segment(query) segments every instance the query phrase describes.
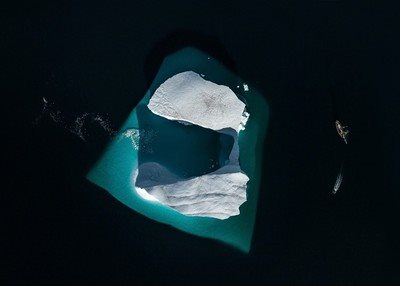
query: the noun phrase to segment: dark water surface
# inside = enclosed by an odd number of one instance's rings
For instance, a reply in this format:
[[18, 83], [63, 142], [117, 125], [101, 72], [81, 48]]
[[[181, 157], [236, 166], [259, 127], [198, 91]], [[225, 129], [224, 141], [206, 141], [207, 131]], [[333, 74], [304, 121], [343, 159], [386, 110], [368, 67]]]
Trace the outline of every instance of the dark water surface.
[[[3, 130], [7, 146], [4, 150], [7, 170], [4, 188], [6, 204], [2, 218], [6, 234], [0, 250], [4, 265], [1, 277], [23, 285], [50, 282], [60, 284], [133, 284], [182, 282], [191, 281], [225, 285], [358, 285], [396, 285], [394, 272], [399, 252], [397, 234], [399, 211], [398, 175], [399, 171], [398, 131], [399, 97], [398, 73], [399, 55], [397, 7], [383, 4], [352, 4], [347, 1], [311, 1], [307, 3], [290, 4], [286, 1], [266, 2], [230, 2], [228, 6], [211, 2], [172, 1], [154, 2], [122, 1], [83, 3], [79, 1], [44, 1], [24, 4], [6, 14], [7, 24], [2, 32], [6, 49], [2, 73], [3, 95], [9, 119]], [[133, 211], [84, 178], [109, 141], [109, 136], [95, 126], [87, 126], [90, 135], [86, 143], [62, 129], [49, 119], [43, 119], [38, 126], [31, 123], [40, 112], [43, 96], [56, 102], [72, 118], [84, 112], [107, 114], [115, 129], [119, 128], [129, 113], [147, 91], [165, 55], [191, 44], [218, 59], [227, 67], [261, 91], [270, 105], [270, 123], [264, 149], [261, 184], [252, 248], [248, 255], [215, 241], [194, 236], [155, 222]], [[350, 127], [349, 145], [345, 146], [336, 132], [334, 123], [336, 118]], [[336, 196], [331, 193], [342, 159], [346, 153], [346, 163], [342, 185]]]

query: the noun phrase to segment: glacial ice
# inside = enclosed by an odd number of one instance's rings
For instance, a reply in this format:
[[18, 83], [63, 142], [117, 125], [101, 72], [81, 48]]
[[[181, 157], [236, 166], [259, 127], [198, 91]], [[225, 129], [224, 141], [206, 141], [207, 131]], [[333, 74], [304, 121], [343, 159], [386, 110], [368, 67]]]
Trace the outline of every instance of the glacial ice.
[[198, 74], [192, 71], [188, 71], [174, 75], [159, 86], [150, 99], [148, 107], [154, 114], [185, 125], [192, 124], [213, 130], [222, 134], [233, 136], [234, 143], [229, 155], [229, 160], [225, 165], [213, 172], [188, 178], [181, 178], [157, 162], [146, 162], [138, 166], [138, 170], [135, 176], [135, 186], [140, 196], [157, 200], [183, 214], [190, 216], [203, 216], [224, 219], [240, 214], [239, 208], [246, 200], [246, 188], [249, 178], [241, 169], [239, 163], [239, 156], [240, 150], [238, 142], [238, 134], [245, 126], [250, 114], [246, 112], [245, 105], [229, 87], [208, 81]]
[[155, 114], [173, 120], [186, 122], [217, 131], [222, 129], [229, 128], [239, 131], [244, 115], [245, 110], [245, 105], [228, 86], [220, 85], [206, 80], [196, 73], [191, 71], [187, 71], [178, 74], [166, 80], [155, 92], [151, 98], [148, 107]]

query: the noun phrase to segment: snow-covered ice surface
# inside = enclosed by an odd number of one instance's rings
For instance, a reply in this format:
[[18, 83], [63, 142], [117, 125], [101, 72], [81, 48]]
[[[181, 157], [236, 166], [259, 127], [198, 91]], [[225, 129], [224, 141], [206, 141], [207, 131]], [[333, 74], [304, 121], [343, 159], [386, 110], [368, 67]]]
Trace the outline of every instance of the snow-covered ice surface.
[[187, 71], [173, 76], [161, 84], [150, 99], [148, 107], [154, 114], [184, 124], [192, 124], [211, 129], [223, 134], [233, 136], [234, 143], [226, 165], [213, 172], [203, 175], [187, 178], [180, 178], [171, 172], [165, 167], [155, 162], [148, 162], [140, 165], [135, 180], [135, 187], [140, 190], [139, 194], [143, 196], [145, 191], [153, 198], [185, 215], [194, 216], [203, 216], [224, 219], [240, 214], [239, 208], [246, 200], [246, 186], [249, 178], [241, 169], [239, 163], [239, 154], [238, 133], [243, 130], [249, 117], [249, 113], [245, 111], [245, 105], [229, 87], [208, 81], [195, 72]]
[[191, 71], [186, 71], [178, 74], [170, 78], [160, 85], [151, 98], [148, 107], [153, 113], [171, 120], [184, 121], [217, 131], [226, 128], [231, 128], [238, 131], [242, 122], [245, 105], [228, 86], [220, 85], [204, 79], [198, 74]]
[[136, 181], [136, 187], [146, 191], [150, 195], [162, 203], [186, 215], [214, 217], [220, 219], [225, 219], [231, 216], [239, 214], [239, 206], [246, 201], [246, 184], [249, 179], [244, 173], [226, 166], [222, 167], [216, 171], [208, 174], [183, 180], [178, 178], [161, 165], [154, 162], [142, 164], [139, 168], [139, 175]]

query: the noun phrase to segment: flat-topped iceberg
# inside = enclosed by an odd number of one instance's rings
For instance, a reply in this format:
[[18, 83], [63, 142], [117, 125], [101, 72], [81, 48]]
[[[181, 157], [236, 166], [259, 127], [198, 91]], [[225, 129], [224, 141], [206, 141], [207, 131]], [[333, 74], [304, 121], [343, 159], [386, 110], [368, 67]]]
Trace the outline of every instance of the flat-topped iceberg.
[[239, 131], [245, 120], [245, 105], [228, 86], [219, 85], [205, 79], [193, 71], [187, 71], [175, 75], [164, 82], [155, 92], [151, 98], [148, 107], [153, 113], [171, 120], [175, 120], [194, 124], [217, 131], [222, 129], [229, 128]]
[[229, 87], [208, 81], [193, 71], [186, 71], [173, 76], [160, 85], [154, 93], [147, 106], [156, 115], [184, 124], [191, 124], [214, 130], [219, 133], [233, 136], [234, 142], [227, 161], [221, 168], [207, 174], [186, 178], [180, 178], [165, 167], [155, 162], [147, 162], [139, 165], [135, 185], [138, 192], [141, 196], [150, 197], [186, 215], [211, 217], [221, 219], [225, 219], [240, 213], [239, 208], [246, 200], [246, 185], [249, 179], [245, 173], [240, 169], [239, 158], [238, 134], [244, 127], [249, 116], [245, 109], [245, 105]]

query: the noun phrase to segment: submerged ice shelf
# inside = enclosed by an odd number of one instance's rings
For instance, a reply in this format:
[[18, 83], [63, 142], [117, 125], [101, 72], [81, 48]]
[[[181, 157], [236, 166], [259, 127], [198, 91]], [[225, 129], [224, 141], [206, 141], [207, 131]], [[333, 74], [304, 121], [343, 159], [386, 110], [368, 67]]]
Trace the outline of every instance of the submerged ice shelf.
[[[189, 233], [203, 237], [215, 239], [233, 246], [245, 252], [249, 252], [253, 232], [261, 173], [262, 145], [266, 132], [269, 113], [268, 106], [262, 95], [250, 83], [246, 82], [247, 88], [244, 92], [236, 86], [243, 86], [244, 82], [211, 56], [193, 48], [185, 48], [165, 58], [149, 89], [121, 127], [119, 134], [110, 142], [105, 151], [87, 175], [89, 180], [106, 190], [126, 206], [147, 217]], [[217, 121], [213, 112], [205, 112], [199, 106], [204, 103], [204, 107], [210, 105], [208, 101], [198, 102], [198, 107], [188, 113], [181, 113], [177, 116], [164, 110], [158, 116], [149, 109], [155, 102], [157, 89], [174, 76], [189, 71], [194, 72], [186, 74], [188, 78], [200, 76], [205, 82], [198, 81], [198, 85], [214, 84], [225, 90], [231, 105], [236, 112], [224, 118], [229, 120]], [[168, 200], [180, 190], [195, 190], [194, 185], [210, 183], [212, 177], [213, 186], [221, 185], [205, 196], [183, 194], [180, 199]], [[199, 201], [202, 206], [198, 206], [196, 215], [191, 215], [191, 211], [184, 206], [189, 201], [193, 205], [193, 201]], [[223, 204], [217, 205], [223, 200], [218, 200], [219, 192], [237, 194], [237, 197], [225, 197]], [[228, 181], [234, 182], [247, 189], [234, 191]], [[230, 97], [229, 88], [235, 90], [236, 97]], [[218, 214], [210, 218], [211, 209], [217, 210]], [[221, 220], [217, 215], [226, 216], [226, 212], [230, 216]], [[178, 157], [170, 150], [180, 151]], [[215, 203], [203, 204], [210, 199]], [[212, 121], [212, 125], [207, 125], [207, 120]], [[163, 188], [162, 192], [158, 191], [159, 185]], [[183, 106], [177, 106], [173, 105], [177, 110]], [[209, 216], [201, 216], [205, 211]], [[222, 105], [220, 110], [225, 110]]]
[[[146, 197], [150, 195], [156, 200], [186, 215], [210, 217], [221, 219], [226, 219], [240, 213], [239, 208], [246, 200], [246, 185], [249, 179], [245, 173], [240, 169], [239, 160], [238, 132], [244, 128], [250, 114], [245, 111], [245, 105], [228, 86], [219, 85], [205, 79], [193, 71], [186, 71], [173, 76], [160, 85], [154, 93], [147, 106], [154, 114], [185, 125], [191, 124], [201, 126], [232, 137], [234, 142], [229, 153], [229, 159], [216, 171], [201, 175], [188, 178], [181, 178], [168, 171], [166, 167], [154, 162], [147, 162], [138, 166], [138, 175], [135, 179], [135, 188], [140, 189], [139, 194]], [[193, 157], [202, 156], [202, 149], [192, 155]]]

